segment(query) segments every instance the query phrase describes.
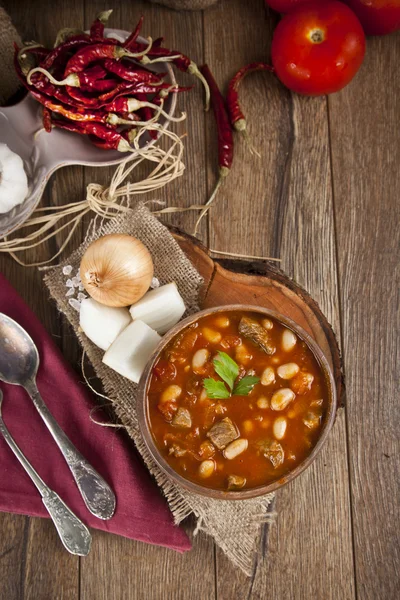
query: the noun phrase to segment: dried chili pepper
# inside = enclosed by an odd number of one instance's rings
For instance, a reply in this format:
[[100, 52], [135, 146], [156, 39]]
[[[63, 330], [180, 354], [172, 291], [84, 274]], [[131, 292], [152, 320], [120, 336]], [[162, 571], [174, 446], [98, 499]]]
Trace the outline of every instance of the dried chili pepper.
[[204, 64], [200, 69], [209, 86], [211, 95], [211, 102], [217, 127], [219, 176], [217, 183], [211, 195], [204, 208], [201, 212], [195, 226], [194, 235], [196, 235], [200, 221], [209, 209], [214, 200], [220, 186], [230, 171], [232, 165], [234, 144], [231, 126], [224, 99], [212, 74], [208, 66]]
[[65, 60], [69, 52], [74, 51], [90, 44], [91, 42], [90, 37], [86, 34], [79, 34], [81, 35], [74, 36], [68, 39], [63, 43], [54, 48], [46, 58], [41, 62], [40, 66], [45, 69], [49, 69], [54, 66]]
[[141, 16], [135, 29], [130, 35], [124, 43], [123, 46], [124, 48], [129, 49], [134, 45], [140, 33], [144, 18], [144, 16]]
[[128, 56], [132, 58], [141, 58], [151, 47], [151, 38], [147, 47], [138, 53], [132, 53], [120, 46], [116, 46], [108, 41], [103, 43], [93, 44], [87, 47], [82, 48], [75, 53], [69, 60], [64, 71], [64, 78], [73, 73], [83, 72], [91, 63], [102, 59], [112, 58], [113, 59], [119, 59], [125, 56]]
[[[147, 103], [147, 95], [139, 92], [136, 96], [137, 100], [144, 103], [144, 106], [140, 109], [143, 121], [151, 121], [154, 115], [154, 111], [150, 107], [146, 105]], [[157, 131], [150, 129], [148, 132], [152, 139], [157, 139], [158, 135]], [[129, 100], [128, 105], [129, 107]]]
[[[188, 57], [181, 52], [167, 49], [153, 44], [151, 48], [139, 61], [143, 65], [159, 62], [171, 62], [180, 70], [196, 76], [202, 82], [205, 92], [206, 99], [205, 103], [206, 107], [205, 109], [208, 110], [210, 102], [210, 92], [208, 84], [203, 75], [195, 63]], [[144, 44], [136, 43], [134, 46], [135, 51], [139, 51], [144, 49]]]
[[90, 28], [90, 38], [94, 41], [98, 41], [103, 40], [104, 32], [104, 28], [112, 12], [112, 8], [111, 10], [104, 11], [99, 13]]
[[245, 137], [251, 148], [251, 146], [248, 137], [246, 121], [239, 104], [238, 90], [240, 83], [248, 73], [261, 70], [272, 72], [274, 72], [274, 68], [266, 63], [260, 62], [256, 62], [248, 65], [239, 70], [229, 83], [227, 94], [227, 105], [230, 117], [231, 123], [235, 130], [241, 132]]
[[50, 133], [52, 129], [52, 120], [51, 113], [49, 109], [45, 107], [43, 107], [42, 119], [43, 121], [43, 126], [46, 132]]
[[167, 74], [165, 73], [156, 74], [148, 70], [139, 68], [131, 62], [126, 64], [122, 61], [117, 62], [109, 59], [104, 62], [104, 67], [110, 72], [118, 76], [122, 79], [126, 80], [132, 83], [146, 82], [147, 83], [153, 82], [157, 83], [162, 82], [162, 78]]
[[131, 150], [130, 144], [129, 143], [122, 134], [118, 133], [115, 129], [109, 126], [96, 123], [73, 123], [59, 119], [53, 119], [53, 125], [60, 128], [83, 135], [92, 135], [105, 141], [102, 147], [106, 149], [114, 149], [123, 152]]
[[72, 121], [89, 122], [107, 123], [108, 113], [100, 110], [96, 111], [94, 110], [90, 111], [86, 108], [83, 110], [79, 110], [73, 107], [67, 108], [61, 104], [57, 104], [43, 94], [31, 89], [30, 92], [33, 97], [44, 106], [53, 112], [63, 115], [66, 118]]

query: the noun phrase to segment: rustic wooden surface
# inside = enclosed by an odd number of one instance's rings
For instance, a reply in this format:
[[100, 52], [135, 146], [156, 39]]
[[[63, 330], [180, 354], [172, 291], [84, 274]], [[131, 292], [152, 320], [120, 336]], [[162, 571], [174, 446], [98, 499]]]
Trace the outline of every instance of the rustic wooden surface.
[[[347, 380], [347, 408], [340, 413], [327, 445], [310, 469], [278, 494], [278, 519], [270, 534], [268, 553], [264, 535], [261, 540], [259, 557], [250, 580], [237, 571], [207, 537], [197, 536], [192, 552], [184, 555], [94, 531], [93, 551], [87, 559], [74, 558], [63, 551], [50, 522], [5, 514], [0, 514], [0, 598], [7, 600], [135, 600], [254, 599], [301, 600], [396, 599], [399, 587], [399, 449], [398, 372], [399, 240], [400, 82], [397, 76], [400, 51], [400, 35], [369, 39], [365, 63], [353, 84], [332, 97], [311, 99], [292, 95], [266, 74], [254, 74], [245, 81], [241, 93], [254, 143], [262, 155], [261, 161], [251, 157], [241, 140], [237, 140], [234, 170], [219, 193], [218, 203], [201, 231], [203, 241], [215, 249], [256, 255], [281, 256], [283, 269], [313, 295], [333, 325], [341, 343]], [[239, 67], [254, 60], [268, 59], [271, 36], [277, 17], [265, 10], [263, 0], [222, 0], [207, 12], [179, 13], [140, 0], [135, 2], [88, 0], [17, 2], [10, 0], [4, 2], [23, 38], [51, 43], [59, 27], [88, 25], [96, 11], [114, 7], [113, 24], [120, 28], [132, 28], [141, 13], [146, 17], [145, 33], [155, 37], [164, 34], [172, 47], [178, 47], [198, 62], [207, 61], [222, 88]], [[189, 96], [180, 98], [181, 107], [188, 111], [186, 154], [187, 172], [183, 178], [155, 196], [181, 207], [205, 200], [216, 178], [215, 130], [211, 116], [203, 114], [198, 86]], [[72, 333], [49, 302], [38, 271], [23, 269], [5, 256], [0, 257], [0, 268], [54, 336], [69, 361], [78, 368], [79, 350]], [[106, 181], [111, 171], [75, 167], [58, 171], [46, 189], [45, 200], [56, 204], [81, 199], [87, 181]], [[171, 223], [191, 232], [196, 216], [188, 212], [168, 218]], [[31, 254], [31, 259], [48, 258], [56, 248], [55, 242]], [[84, 225], [73, 238], [71, 248], [83, 238]]]

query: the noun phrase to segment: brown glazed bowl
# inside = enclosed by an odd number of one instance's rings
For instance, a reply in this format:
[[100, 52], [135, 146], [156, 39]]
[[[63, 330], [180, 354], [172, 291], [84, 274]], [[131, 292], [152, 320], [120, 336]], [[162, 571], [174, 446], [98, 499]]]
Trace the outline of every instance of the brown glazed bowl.
[[[331, 369], [323, 353], [312, 337], [299, 326], [289, 318], [274, 311], [257, 306], [236, 304], [210, 308], [201, 311], [181, 321], [166, 334], [148, 361], [139, 383], [137, 402], [137, 411], [140, 429], [147, 447], [152, 457], [162, 471], [177, 484], [189, 491], [215, 499], [228, 500], [241, 500], [257, 497], [275, 491], [288, 483], [309, 467], [325, 443], [334, 422], [337, 408], [337, 398], [336, 389]], [[309, 347], [323, 372], [328, 391], [328, 404], [327, 411], [319, 439], [309, 455], [291, 471], [279, 480], [258, 487], [233, 491], [227, 491], [205, 487], [184, 478], [173, 469], [163, 457], [154, 440], [150, 427], [148, 399], [147, 394], [153, 367], [166, 345], [186, 327], [204, 316], [231, 311], [253, 312], [277, 320], [295, 333]]]

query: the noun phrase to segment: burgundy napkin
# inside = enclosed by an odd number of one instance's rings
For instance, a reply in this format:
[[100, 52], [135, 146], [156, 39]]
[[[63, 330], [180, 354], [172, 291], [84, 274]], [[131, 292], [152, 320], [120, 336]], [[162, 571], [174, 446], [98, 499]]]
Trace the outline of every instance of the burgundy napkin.
[[[69, 366], [45, 329], [0, 272], [0, 311], [8, 315], [24, 327], [37, 345], [41, 361], [37, 379], [38, 387], [47, 405], [60, 425], [78, 449], [111, 486], [116, 495], [116, 512], [110, 520], [102, 521], [93, 516], [86, 508], [64, 459], [26, 392], [18, 386], [0, 384], [4, 394], [3, 418], [13, 437], [39, 474], [50, 487], [55, 490], [74, 512], [89, 526], [134, 539], [171, 548], [181, 552], [191, 549], [190, 542], [185, 533], [173, 523], [172, 516], [164, 499], [139, 458], [132, 442], [124, 432], [94, 424], [88, 416], [94, 402], [86, 387]], [[0, 435], [0, 511], [44, 517], [48, 516], [37, 490]]]

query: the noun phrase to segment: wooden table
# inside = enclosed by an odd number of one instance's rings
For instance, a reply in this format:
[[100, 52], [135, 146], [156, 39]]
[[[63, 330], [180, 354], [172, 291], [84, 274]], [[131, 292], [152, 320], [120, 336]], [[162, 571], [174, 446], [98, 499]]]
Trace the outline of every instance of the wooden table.
[[[263, 158], [253, 158], [242, 140], [237, 137], [234, 170], [220, 191], [216, 206], [201, 232], [203, 241], [216, 250], [282, 257], [282, 267], [315, 297], [334, 326], [342, 348], [347, 384], [347, 407], [340, 412], [327, 445], [310, 469], [278, 494], [278, 521], [271, 531], [268, 553], [260, 546], [260, 560], [251, 578], [247, 578], [231, 565], [210, 539], [198, 534], [191, 552], [182, 556], [174, 552], [94, 531], [93, 550], [83, 561], [64, 552], [50, 521], [0, 514], [0, 599], [54, 600], [211, 599], [226, 600], [266, 598], [285, 600], [395, 599], [399, 597], [399, 460], [398, 361], [399, 247], [400, 82], [399, 77], [400, 35], [369, 39], [365, 62], [352, 85], [328, 98], [305, 98], [289, 93], [268, 73], [253, 74], [244, 83], [240, 91], [252, 138]], [[144, 34], [165, 35], [169, 46], [182, 50], [198, 62], [208, 62], [222, 88], [241, 65], [268, 58], [271, 38], [278, 16], [265, 11], [263, 0], [225, 0], [205, 12], [179, 13], [143, 1], [129, 2], [90, 0], [18, 2], [7, 0], [5, 4], [23, 38], [52, 43], [58, 28], [88, 26], [96, 12], [113, 7], [112, 26], [131, 30], [142, 13], [146, 16]], [[216, 179], [216, 138], [213, 117], [203, 113], [200, 85], [190, 94], [179, 97], [181, 108], [187, 111], [186, 172], [182, 180], [151, 196], [182, 206], [205, 201]], [[21, 268], [8, 256], [1, 256], [0, 267], [54, 337], [68, 360], [79, 370], [79, 348], [73, 334], [48, 298], [38, 270]], [[74, 167], [61, 170], [51, 180], [45, 192], [45, 202], [59, 203], [81, 199], [88, 181], [107, 182], [112, 170]], [[190, 232], [194, 228], [193, 212], [171, 217], [171, 222]], [[30, 259], [46, 259], [55, 252], [58, 242], [31, 253]], [[82, 241], [84, 227], [74, 235], [70, 250]]]

